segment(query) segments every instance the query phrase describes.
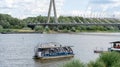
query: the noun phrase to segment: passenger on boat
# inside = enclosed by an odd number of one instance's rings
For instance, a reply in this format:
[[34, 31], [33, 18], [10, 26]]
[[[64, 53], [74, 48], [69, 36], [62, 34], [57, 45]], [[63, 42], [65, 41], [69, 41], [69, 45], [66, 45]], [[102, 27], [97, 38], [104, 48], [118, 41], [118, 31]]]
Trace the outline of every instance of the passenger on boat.
[[112, 46], [115, 48], [120, 48], [120, 47], [119, 43], [118, 45]]
[[116, 48], [116, 44], [114, 43], [113, 47]]
[[120, 48], [120, 45], [118, 45], [118, 48]]

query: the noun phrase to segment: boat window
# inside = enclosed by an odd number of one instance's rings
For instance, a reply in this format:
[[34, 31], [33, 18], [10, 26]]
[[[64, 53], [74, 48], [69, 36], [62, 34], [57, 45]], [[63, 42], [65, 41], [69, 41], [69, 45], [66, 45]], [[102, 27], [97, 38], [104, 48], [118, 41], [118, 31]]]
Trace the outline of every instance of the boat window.
[[43, 49], [39, 48], [38, 51], [43, 51]]

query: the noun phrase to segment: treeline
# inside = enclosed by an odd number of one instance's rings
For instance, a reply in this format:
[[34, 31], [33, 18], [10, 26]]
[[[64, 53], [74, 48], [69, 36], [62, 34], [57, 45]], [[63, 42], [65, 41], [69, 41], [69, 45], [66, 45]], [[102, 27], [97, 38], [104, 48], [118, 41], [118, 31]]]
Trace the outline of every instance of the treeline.
[[120, 58], [119, 60], [120, 56], [120, 53], [114, 52], [110, 52], [106, 53], [102, 53], [96, 61], [90, 61], [90, 62], [85, 64], [81, 62], [78, 60], [74, 60], [67, 63], [61, 66], [62, 67], [120, 67]]
[[11, 28], [22, 28], [24, 25], [22, 20], [15, 18], [14, 18], [7, 14], [0, 14], [0, 23], [1, 27], [6, 28], [4, 29]]
[[[13, 18], [13, 17], [7, 14], [0, 14], [0, 30], [3, 29], [8, 29], [6, 30], [11, 29], [25, 29], [23, 28], [31, 29], [29, 28], [28, 28], [27, 24], [30, 23], [46, 23], [47, 19], [47, 17], [45, 16], [40, 16], [42, 15], [35, 17], [30, 17], [23, 19], [22, 20], [17, 18]], [[103, 31], [112, 30], [116, 31], [114, 30], [119, 30], [119, 27], [107, 26], [109, 27], [101, 26], [66, 26], [52, 27], [48, 27], [38, 26], [33, 29], [38, 32], [40, 31], [41, 32], [47, 31], [45, 30], [49, 31], [53, 30], [51, 31], [64, 32], [73, 32], [88, 31]], [[76, 16], [72, 17], [74, 16], [61, 16], [58, 18], [58, 22], [61, 23], [100, 23], [104, 22], [109, 23], [114, 23], [118, 22], [116, 23], [120, 22], [120, 21], [119, 19], [109, 18], [85, 18]], [[55, 18], [51, 17], [50, 23], [54, 23], [54, 19]]]

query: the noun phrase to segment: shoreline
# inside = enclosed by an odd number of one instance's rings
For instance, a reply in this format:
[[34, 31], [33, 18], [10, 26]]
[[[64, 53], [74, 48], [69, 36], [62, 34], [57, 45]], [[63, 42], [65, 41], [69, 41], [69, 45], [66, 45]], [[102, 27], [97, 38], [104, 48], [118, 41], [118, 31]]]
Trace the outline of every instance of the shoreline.
[[99, 32], [6, 32], [4, 33], [0, 32], [0, 34], [81, 34], [86, 35], [87, 34], [91, 35], [98, 34], [102, 35], [102, 34], [106, 35], [105, 34], [109, 33], [113, 34], [111, 33], [116, 34], [114, 33], [118, 34], [117, 33], [119, 34], [120, 32], [111, 32], [105, 31], [107, 32], [103, 31], [104, 32], [101, 31]]

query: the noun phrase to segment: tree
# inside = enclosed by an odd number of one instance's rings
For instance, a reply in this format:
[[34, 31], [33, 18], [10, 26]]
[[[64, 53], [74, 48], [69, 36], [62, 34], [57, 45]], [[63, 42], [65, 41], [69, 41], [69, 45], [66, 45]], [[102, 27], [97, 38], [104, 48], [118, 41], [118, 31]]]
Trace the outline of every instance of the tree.
[[0, 24], [0, 32], [2, 32], [3, 28]]

